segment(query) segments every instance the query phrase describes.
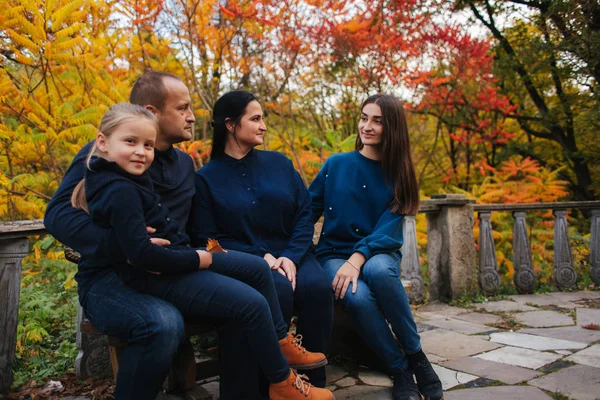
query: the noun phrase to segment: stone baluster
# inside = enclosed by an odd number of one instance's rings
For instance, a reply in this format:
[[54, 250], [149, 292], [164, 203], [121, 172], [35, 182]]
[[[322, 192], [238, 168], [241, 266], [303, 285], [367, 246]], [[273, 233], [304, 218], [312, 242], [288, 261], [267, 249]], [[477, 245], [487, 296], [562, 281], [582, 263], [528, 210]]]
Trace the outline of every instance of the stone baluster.
[[526, 226], [526, 212], [522, 211], [513, 211], [514, 223], [513, 231], [514, 271], [514, 282], [519, 293], [533, 293], [535, 285], [535, 277], [533, 272], [533, 268], [531, 252]]
[[402, 247], [401, 278], [410, 281], [410, 289], [407, 294], [411, 302], [416, 303], [422, 303], [424, 296], [424, 284], [421, 275], [421, 270], [416, 231], [416, 217], [413, 215], [406, 215], [404, 219], [403, 233], [404, 237], [404, 243]]
[[13, 382], [13, 378], [12, 363], [14, 359], [17, 339], [18, 311], [20, 293], [21, 261], [28, 253], [29, 247], [29, 242], [27, 238], [23, 237], [0, 240], [0, 395], [8, 392]]
[[569, 239], [567, 225], [567, 210], [552, 210], [555, 217], [554, 226], [554, 280], [558, 288], [563, 289], [567, 289], [572, 288], [576, 285], [577, 277], [573, 264], [573, 259]]
[[600, 209], [592, 210], [591, 223], [590, 248], [590, 268], [589, 273], [592, 280], [596, 285], [600, 285]]
[[429, 265], [430, 285], [430, 300], [442, 299], [447, 300], [474, 293], [477, 289], [477, 269], [475, 261], [475, 246], [473, 230], [474, 217], [472, 205], [475, 201], [467, 199], [464, 195], [456, 194], [447, 194], [443, 195], [433, 195], [430, 203], [438, 207], [440, 211], [427, 213], [427, 223], [428, 243], [427, 248]]
[[479, 279], [481, 288], [486, 294], [493, 295], [498, 292], [500, 283], [496, 253], [491, 224], [491, 212], [479, 212], [478, 216], [480, 223], [479, 248]]
[[89, 378], [102, 378], [110, 376], [112, 372], [109, 355], [107, 336], [99, 333], [82, 332], [81, 329], [83, 321], [87, 319], [81, 306], [78, 306], [76, 330], [76, 345], [79, 351], [74, 363], [75, 368], [75, 372], [78, 378], [82, 380]]

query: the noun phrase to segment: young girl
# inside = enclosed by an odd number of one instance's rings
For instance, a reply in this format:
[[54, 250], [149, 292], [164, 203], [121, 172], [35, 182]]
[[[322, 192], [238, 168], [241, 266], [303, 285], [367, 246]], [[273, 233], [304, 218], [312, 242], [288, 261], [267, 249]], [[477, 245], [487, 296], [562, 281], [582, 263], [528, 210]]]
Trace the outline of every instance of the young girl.
[[[405, 291], [401, 283], [399, 270], [401, 255], [399, 250], [403, 243], [403, 215], [418, 212], [418, 187], [411, 156], [405, 115], [400, 101], [393, 96], [373, 95], [363, 103], [355, 152], [330, 156], [309, 188], [312, 199], [313, 218], [315, 222], [324, 214], [324, 223], [317, 249], [317, 257], [332, 280], [336, 299], [342, 299], [354, 325], [365, 341], [386, 363], [394, 379], [393, 398], [397, 400], [420, 400], [419, 391], [427, 399], [440, 400], [443, 396], [441, 382], [421, 349], [420, 340]], [[388, 320], [396, 335], [396, 339], [388, 327]], [[414, 384], [413, 371], [417, 378], [418, 388]]]
[[[272, 399], [293, 399], [297, 398], [330, 399], [334, 396], [327, 390], [312, 388], [290, 368], [317, 368], [327, 363], [324, 354], [307, 352], [289, 333], [283, 320], [270, 270], [267, 263], [260, 258], [233, 251], [212, 254], [189, 247], [189, 237], [168, 217], [168, 212], [154, 193], [151, 179], [146, 172], [153, 160], [158, 127], [154, 115], [141, 106], [129, 104], [116, 104], [103, 117], [96, 140], [87, 162], [88, 172], [73, 193], [73, 205], [87, 210], [95, 222], [111, 229], [97, 248], [94, 255], [82, 258], [77, 276], [81, 306], [86, 310], [87, 292], [103, 272], [116, 267], [126, 283], [135, 290], [163, 298], [179, 309], [185, 317], [195, 318], [208, 316], [235, 319], [242, 326], [249, 346], [271, 383], [269, 391]], [[154, 235], [170, 241], [170, 245], [162, 247], [152, 243], [146, 227], [156, 228]], [[183, 280], [192, 282], [188, 290], [173, 294], [174, 283]], [[94, 315], [87, 315], [94, 324]]]

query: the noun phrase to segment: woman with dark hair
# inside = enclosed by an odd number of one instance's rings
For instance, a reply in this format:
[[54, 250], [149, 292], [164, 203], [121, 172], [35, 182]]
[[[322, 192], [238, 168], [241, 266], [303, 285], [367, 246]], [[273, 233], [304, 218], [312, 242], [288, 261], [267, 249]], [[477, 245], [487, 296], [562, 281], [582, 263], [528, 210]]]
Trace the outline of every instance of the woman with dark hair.
[[[217, 100], [213, 111], [214, 131], [211, 161], [197, 172], [196, 186], [197, 192], [193, 207], [193, 215], [189, 229], [195, 245], [203, 246], [209, 238], [216, 238], [225, 249], [236, 250], [263, 257], [271, 267], [284, 319], [289, 325], [294, 309], [298, 312], [296, 342], [303, 340], [303, 345], [309, 351], [324, 352], [329, 338], [333, 315], [333, 295], [328, 276], [309, 249], [312, 244], [314, 225], [311, 218], [310, 197], [302, 180], [289, 159], [277, 152], [254, 150], [256, 146], [261, 145], [266, 129], [261, 106], [253, 94], [243, 91], [233, 91], [225, 94]], [[325, 369], [323, 367], [304, 372], [309, 376], [311, 383], [318, 387], [325, 387]], [[247, 398], [248, 394], [241, 395], [238, 391], [232, 398]], [[224, 351], [232, 347], [223, 342]], [[229, 390], [241, 390], [240, 385]]]
[[[403, 243], [403, 215], [417, 213], [419, 197], [418, 186], [411, 156], [406, 119], [402, 105], [394, 96], [377, 94], [368, 98], [362, 105], [355, 152], [330, 156], [309, 188], [312, 199], [313, 222], [324, 215], [324, 223], [316, 254], [331, 279], [336, 299], [341, 299], [357, 330], [365, 341], [386, 363], [394, 379], [393, 396], [395, 400], [420, 400], [419, 392], [427, 399], [440, 400], [443, 396], [441, 383], [421, 348], [420, 340], [406, 294], [400, 280], [401, 247]], [[389, 331], [389, 321], [396, 337]], [[417, 379], [418, 388], [414, 383], [413, 372]]]

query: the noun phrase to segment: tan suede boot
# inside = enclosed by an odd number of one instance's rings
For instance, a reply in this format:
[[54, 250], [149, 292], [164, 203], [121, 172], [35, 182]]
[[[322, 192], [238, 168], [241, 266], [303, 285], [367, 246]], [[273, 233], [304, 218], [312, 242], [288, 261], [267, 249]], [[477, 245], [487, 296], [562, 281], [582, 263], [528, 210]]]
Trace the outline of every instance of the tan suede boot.
[[304, 375], [297, 375], [294, 370], [290, 370], [290, 374], [288, 378], [282, 382], [271, 384], [269, 390], [269, 396], [270, 400], [335, 400], [335, 397], [332, 392], [326, 389], [318, 388], [314, 387], [308, 382], [308, 378]]
[[316, 353], [310, 352], [301, 346], [301, 342], [302, 336], [298, 334], [295, 338], [291, 333], [287, 337], [279, 341], [283, 355], [285, 356], [288, 361], [290, 368], [308, 370], [321, 367], [327, 364], [326, 356], [322, 353]]

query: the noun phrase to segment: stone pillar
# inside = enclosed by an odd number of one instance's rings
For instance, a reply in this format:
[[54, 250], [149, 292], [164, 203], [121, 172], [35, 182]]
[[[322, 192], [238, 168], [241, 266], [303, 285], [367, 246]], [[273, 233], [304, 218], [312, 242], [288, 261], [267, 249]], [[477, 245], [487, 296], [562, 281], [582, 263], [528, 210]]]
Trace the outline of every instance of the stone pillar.
[[424, 284], [421, 275], [421, 270], [416, 231], [416, 217], [413, 215], [408, 215], [404, 217], [403, 233], [404, 237], [404, 243], [402, 247], [401, 276], [402, 279], [410, 281], [410, 289], [407, 293], [411, 303], [419, 303], [423, 302], [424, 296]]
[[567, 227], [567, 210], [552, 210], [555, 217], [554, 226], [554, 277], [555, 283], [560, 290], [569, 289], [575, 287], [577, 279], [577, 275], [573, 263], [573, 259], [569, 239]]
[[21, 263], [22, 258], [28, 254], [29, 246], [29, 242], [27, 238], [15, 238], [0, 241], [0, 394], [8, 392], [13, 382], [12, 364], [14, 360], [17, 336], [18, 310], [20, 293]]
[[107, 336], [99, 333], [90, 333], [81, 331], [82, 322], [87, 319], [81, 306], [78, 306], [76, 333], [76, 345], [79, 351], [74, 364], [77, 377], [82, 380], [86, 379], [90, 377], [95, 378], [101, 378], [110, 376], [112, 372], [108, 348]]
[[500, 281], [498, 270], [494, 239], [493, 238], [491, 223], [491, 212], [479, 212], [478, 216], [480, 223], [479, 248], [479, 278], [480, 286], [486, 294], [493, 295], [497, 293], [499, 289]]
[[589, 271], [590, 277], [596, 285], [600, 285], [600, 209], [595, 209], [597, 210], [592, 210], [591, 225], [590, 246], [590, 269]]
[[514, 223], [513, 231], [514, 271], [514, 282], [519, 293], [533, 293], [535, 285], [535, 277], [533, 271], [531, 252], [526, 226], [526, 212], [522, 211], [513, 211]]
[[428, 251], [430, 282], [430, 294], [431, 300], [448, 300], [457, 298], [462, 295], [477, 292], [477, 268], [475, 262], [475, 246], [473, 230], [474, 217], [472, 204], [474, 200], [467, 199], [464, 195], [457, 194], [433, 195], [431, 203], [439, 207], [439, 212], [427, 213], [428, 225]]

